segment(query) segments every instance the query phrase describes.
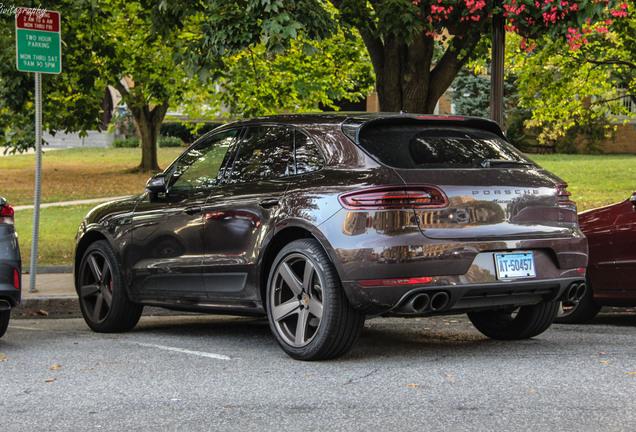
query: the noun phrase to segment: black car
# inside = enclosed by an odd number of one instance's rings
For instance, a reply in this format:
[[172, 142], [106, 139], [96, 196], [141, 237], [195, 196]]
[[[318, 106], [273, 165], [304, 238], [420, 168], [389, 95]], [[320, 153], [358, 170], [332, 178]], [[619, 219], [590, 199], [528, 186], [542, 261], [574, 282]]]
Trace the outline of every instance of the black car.
[[14, 211], [4, 198], [0, 197], [0, 338], [4, 335], [8, 327], [11, 312], [11, 308], [16, 306], [20, 303], [21, 297], [21, 259], [19, 247], [18, 238], [14, 228]]
[[308, 360], [332, 358], [344, 354], [357, 340], [366, 316], [385, 315], [408, 317], [466, 313], [477, 329], [495, 339], [518, 339], [536, 336], [550, 327], [563, 296], [579, 290], [587, 260], [587, 244], [577, 225], [576, 209], [562, 180], [531, 162], [508, 143], [496, 123], [474, 118], [367, 113], [275, 116], [242, 121], [222, 126], [198, 140], [163, 172], [151, 178], [143, 194], [99, 206], [91, 211], [78, 229], [75, 254], [75, 282], [85, 320], [93, 330], [103, 332], [127, 331], [136, 325], [145, 304], [174, 309], [245, 315], [267, 315], [273, 333], [281, 347], [294, 358]]

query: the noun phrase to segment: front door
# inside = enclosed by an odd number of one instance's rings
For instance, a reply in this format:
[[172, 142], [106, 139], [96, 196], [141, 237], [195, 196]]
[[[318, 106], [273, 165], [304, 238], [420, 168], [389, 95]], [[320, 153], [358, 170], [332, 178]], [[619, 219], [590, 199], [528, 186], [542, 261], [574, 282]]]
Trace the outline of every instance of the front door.
[[[636, 302], [636, 207], [634, 201], [628, 202], [620, 209], [622, 210], [615, 223], [614, 242], [613, 250], [616, 264], [616, 270], [618, 282], [618, 288], [625, 291], [623, 292]], [[635, 194], [632, 199], [636, 199]]]
[[199, 302], [207, 298], [201, 266], [205, 254], [204, 229], [206, 222], [203, 211], [208, 197], [218, 185], [221, 170], [227, 162], [227, 155], [238, 134], [238, 130], [231, 130], [209, 136], [196, 144], [186, 152], [165, 171], [166, 193], [157, 195], [147, 194], [134, 211], [132, 226], [132, 246], [128, 248], [127, 263], [132, 270], [133, 297], [140, 300], [174, 303]]

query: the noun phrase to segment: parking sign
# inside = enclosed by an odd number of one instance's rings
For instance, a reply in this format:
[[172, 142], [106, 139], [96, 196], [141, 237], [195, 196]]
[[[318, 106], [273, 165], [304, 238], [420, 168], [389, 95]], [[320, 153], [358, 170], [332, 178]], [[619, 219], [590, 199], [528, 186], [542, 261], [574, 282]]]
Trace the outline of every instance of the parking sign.
[[16, 13], [16, 64], [19, 71], [57, 74], [61, 73], [61, 48], [60, 25], [60, 12], [37, 9], [17, 8]]

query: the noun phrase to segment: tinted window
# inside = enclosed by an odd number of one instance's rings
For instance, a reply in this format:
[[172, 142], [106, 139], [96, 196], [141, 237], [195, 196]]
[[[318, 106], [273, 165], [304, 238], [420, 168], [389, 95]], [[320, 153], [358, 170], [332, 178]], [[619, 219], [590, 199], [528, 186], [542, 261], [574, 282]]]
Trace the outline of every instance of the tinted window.
[[301, 174], [319, 170], [324, 166], [324, 160], [321, 153], [313, 141], [306, 135], [300, 131], [296, 131], [295, 140], [296, 172], [297, 174]]
[[249, 127], [245, 138], [241, 144], [232, 169], [231, 182], [246, 182], [279, 178], [294, 175], [294, 161], [293, 157], [294, 131], [290, 128], [275, 126]]
[[212, 186], [216, 184], [219, 173], [227, 153], [237, 134], [237, 130], [232, 130], [215, 135], [201, 142], [193, 147], [179, 159], [174, 168], [171, 176], [172, 190], [183, 190], [200, 189]]
[[[398, 168], [452, 168], [492, 166], [505, 166], [502, 162], [508, 161], [513, 164], [517, 163], [526, 164], [531, 164], [523, 155], [495, 134], [483, 130], [456, 127], [447, 129], [428, 128], [411, 124], [404, 125], [373, 125], [362, 130], [360, 134], [360, 144], [364, 149], [381, 162], [387, 165]], [[486, 161], [492, 161], [491, 165]]]

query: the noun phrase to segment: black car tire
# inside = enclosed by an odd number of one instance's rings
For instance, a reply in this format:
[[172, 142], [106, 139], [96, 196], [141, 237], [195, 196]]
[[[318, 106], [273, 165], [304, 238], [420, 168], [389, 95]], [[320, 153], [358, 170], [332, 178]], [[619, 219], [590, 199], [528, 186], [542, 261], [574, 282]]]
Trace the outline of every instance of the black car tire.
[[571, 324], [583, 323], [589, 321], [597, 315], [602, 306], [596, 303], [593, 298], [593, 291], [589, 279], [587, 279], [584, 293], [582, 297], [578, 302], [569, 304], [565, 302], [562, 302], [555, 320], [556, 323]]
[[540, 334], [549, 328], [553, 322], [557, 313], [559, 306], [559, 302], [554, 301], [552, 302], [543, 302], [533, 305], [501, 310], [490, 311], [470, 312], [467, 314], [470, 320], [479, 331], [490, 338], [501, 340], [517, 340], [530, 338]]
[[267, 285], [266, 304], [268, 318], [271, 330], [282, 349], [294, 359], [303, 360], [324, 360], [338, 357], [346, 353], [358, 339], [364, 323], [365, 315], [351, 307], [342, 288], [341, 283], [333, 264], [320, 244], [315, 239], [300, 239], [287, 244], [278, 254], [271, 269]]
[[137, 304], [129, 300], [125, 288], [120, 264], [110, 244], [104, 239], [91, 244], [84, 253], [80, 264], [76, 289], [78, 293], [81, 312], [86, 322], [91, 329], [97, 332], [112, 333], [129, 331], [138, 323], [143, 310], [143, 305]]
[[0, 337], [2, 337], [5, 333], [8, 327], [10, 318], [10, 310], [6, 310], [8, 311], [4, 311], [0, 312]]

